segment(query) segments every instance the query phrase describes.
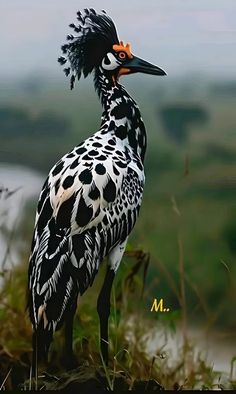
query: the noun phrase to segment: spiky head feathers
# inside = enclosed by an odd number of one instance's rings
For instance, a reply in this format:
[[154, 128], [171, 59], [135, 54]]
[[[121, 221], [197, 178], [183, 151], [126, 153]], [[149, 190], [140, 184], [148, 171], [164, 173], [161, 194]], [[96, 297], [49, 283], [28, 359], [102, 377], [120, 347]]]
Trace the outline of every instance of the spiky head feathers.
[[[115, 26], [110, 17], [103, 11], [99, 14], [92, 9], [86, 9], [82, 12], [78, 11], [77, 15], [78, 25], [70, 24], [69, 26], [74, 29], [76, 35], [69, 34], [67, 37], [67, 42], [62, 48], [63, 55], [58, 60], [61, 65], [65, 65], [64, 71], [67, 76], [70, 75], [71, 79], [71, 89], [73, 88], [76, 77], [76, 75], [79, 80], [82, 72], [85, 78], [95, 67], [99, 66], [107, 53], [112, 50], [113, 46], [119, 47], [120, 44], [118, 38]], [[124, 47], [127, 52], [129, 47]]]

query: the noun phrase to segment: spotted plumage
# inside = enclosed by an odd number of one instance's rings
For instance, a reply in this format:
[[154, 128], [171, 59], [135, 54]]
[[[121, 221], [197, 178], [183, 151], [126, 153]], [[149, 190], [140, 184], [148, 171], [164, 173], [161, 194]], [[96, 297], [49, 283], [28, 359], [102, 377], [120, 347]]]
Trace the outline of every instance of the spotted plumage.
[[29, 266], [29, 311], [34, 330], [34, 338], [33, 342], [35, 359], [40, 356], [46, 358], [53, 334], [65, 322], [71, 328], [67, 330], [67, 352], [71, 353], [72, 322], [78, 298], [91, 286], [105, 256], [108, 256], [108, 268], [104, 283], [97, 304], [101, 327], [101, 349], [104, 358], [107, 362], [107, 350], [110, 289], [123, 254], [128, 237], [135, 224], [141, 204], [145, 178], [143, 167], [146, 149], [146, 132], [138, 106], [119, 82], [120, 75], [139, 71], [147, 73], [164, 75], [162, 70], [134, 56], [131, 52], [130, 46], [119, 42], [114, 24], [104, 11], [99, 14], [92, 9], [86, 9], [83, 13], [78, 12], [78, 25], [70, 24], [78, 36], [68, 35], [69, 44], [62, 46], [64, 57], [59, 58], [59, 62], [65, 66], [64, 72], [71, 77], [71, 88], [73, 88], [76, 77], [80, 78], [82, 71], [85, 76], [94, 71], [94, 84], [103, 105], [102, 123], [99, 130], [60, 159], [50, 171], [39, 198]]

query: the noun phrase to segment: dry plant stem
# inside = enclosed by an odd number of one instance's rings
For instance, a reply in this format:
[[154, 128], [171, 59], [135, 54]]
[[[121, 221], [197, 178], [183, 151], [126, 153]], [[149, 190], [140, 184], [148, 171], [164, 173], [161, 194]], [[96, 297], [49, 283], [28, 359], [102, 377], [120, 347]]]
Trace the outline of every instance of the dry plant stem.
[[110, 390], [113, 391], [113, 381], [111, 381], [108, 367], [107, 366], [103, 359], [102, 353], [100, 351], [100, 356], [102, 363], [103, 367], [106, 377], [108, 385]]
[[4, 385], [8, 378], [12, 370], [12, 369], [11, 367], [7, 374], [0, 387], [0, 392], [1, 390], [5, 391]]
[[160, 259], [155, 259], [155, 261], [157, 265], [163, 273], [165, 276], [168, 282], [169, 286], [173, 292], [176, 296], [179, 302], [180, 303], [181, 303], [180, 296], [179, 292], [172, 277], [168, 271], [166, 267]]
[[[3, 271], [4, 271], [7, 261], [7, 260], [10, 255], [12, 244], [13, 241], [16, 233], [17, 225], [17, 221], [16, 221], [13, 228], [11, 230], [8, 241], [6, 250], [5, 251], [1, 265]], [[11, 260], [11, 268], [13, 268], [13, 263]]]
[[32, 366], [31, 364], [30, 370], [29, 385], [29, 391], [33, 390], [32, 389]]
[[234, 369], [234, 365], [236, 362], [236, 356], [232, 358], [230, 368], [230, 380], [233, 381]]
[[190, 162], [188, 154], [186, 154], [185, 157], [185, 164], [184, 173], [184, 177], [187, 177], [189, 175], [190, 171]]
[[186, 283], [190, 286], [195, 293], [199, 301], [199, 303], [206, 316], [207, 320], [210, 319], [210, 312], [207, 304], [206, 301], [203, 296], [200, 292], [196, 285], [195, 285], [186, 273], [185, 274], [185, 279]]
[[147, 390], [149, 381], [151, 379], [153, 367], [154, 364], [156, 359], [156, 356], [152, 356], [154, 357], [152, 358], [149, 372], [148, 380], [145, 386], [145, 391]]
[[179, 256], [179, 264], [180, 284], [180, 295], [182, 310], [182, 329], [183, 341], [184, 345], [186, 345], [188, 341], [187, 340], [187, 308], [186, 304], [185, 287], [184, 263], [183, 252], [183, 246], [181, 237], [178, 235]]

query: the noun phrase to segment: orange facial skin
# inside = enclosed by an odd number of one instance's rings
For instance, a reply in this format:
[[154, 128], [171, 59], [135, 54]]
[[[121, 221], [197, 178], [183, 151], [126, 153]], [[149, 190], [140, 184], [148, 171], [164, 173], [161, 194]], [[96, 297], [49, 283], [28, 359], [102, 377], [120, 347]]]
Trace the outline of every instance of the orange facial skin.
[[[113, 46], [113, 50], [119, 54], [119, 52], [123, 52], [126, 53], [127, 57], [132, 60], [133, 56], [131, 52], [131, 45], [127, 43], [126, 46], [121, 40], [119, 44], [114, 44]], [[130, 69], [126, 67], [121, 67], [119, 70], [117, 75], [116, 77], [117, 81], [118, 79], [121, 75], [129, 74], [130, 73]], [[113, 80], [115, 84], [115, 77]]]
[[121, 52], [121, 51], [126, 53], [128, 58], [131, 59], [133, 58], [133, 56], [131, 52], [131, 48], [130, 44], [128, 44], [124, 45], [123, 41], [120, 41], [120, 44], [114, 44], [113, 46], [113, 50], [117, 52]]
[[129, 74], [130, 73], [130, 69], [129, 68], [121, 67], [118, 72], [118, 77], [117, 75], [118, 79], [121, 75]]

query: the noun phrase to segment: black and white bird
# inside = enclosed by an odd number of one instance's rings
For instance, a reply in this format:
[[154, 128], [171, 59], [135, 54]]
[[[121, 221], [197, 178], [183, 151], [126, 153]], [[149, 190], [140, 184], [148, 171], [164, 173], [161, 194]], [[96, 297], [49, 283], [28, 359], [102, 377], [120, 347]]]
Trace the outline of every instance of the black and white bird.
[[33, 360], [47, 359], [50, 344], [54, 333], [65, 321], [65, 353], [68, 359], [73, 359], [72, 342], [73, 319], [77, 306], [77, 299], [91, 286], [105, 256], [108, 256], [107, 270], [102, 288], [97, 301], [97, 309], [100, 320], [100, 342], [103, 359], [107, 364], [108, 358], [108, 322], [110, 311], [110, 295], [113, 281], [123, 255], [128, 237], [136, 222], [142, 200], [145, 179], [144, 172], [144, 161], [146, 149], [146, 130], [138, 106], [118, 80], [121, 75], [139, 72], [156, 75], [166, 75], [163, 70], [133, 55], [130, 45], [119, 41], [114, 23], [105, 11], [98, 13], [92, 8], [77, 13], [77, 24], [70, 24], [76, 35], [68, 34], [66, 44], [62, 46], [63, 56], [57, 60], [64, 66], [65, 75], [70, 76], [71, 90], [76, 80], [93, 72], [95, 88], [101, 100], [103, 111], [100, 129], [61, 158], [50, 171], [41, 192], [37, 209], [28, 276], [28, 287], [29, 291], [28, 304], [30, 317], [33, 327]]

